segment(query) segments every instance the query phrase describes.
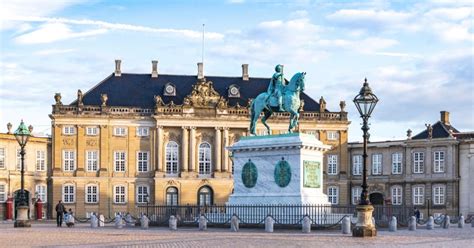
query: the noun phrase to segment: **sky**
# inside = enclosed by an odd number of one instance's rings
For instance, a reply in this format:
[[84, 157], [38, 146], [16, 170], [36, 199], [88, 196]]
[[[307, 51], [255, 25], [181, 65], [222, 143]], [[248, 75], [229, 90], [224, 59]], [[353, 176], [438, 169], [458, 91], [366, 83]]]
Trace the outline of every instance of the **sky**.
[[[451, 112], [451, 125], [462, 131], [474, 131], [474, 49], [473, 4], [469, 1], [432, 0], [428, 1], [319, 1], [303, 0], [299, 1], [267, 0], [194, 1], [176, 0], [153, 1], [49, 0], [36, 1], [24, 0], [1, 0], [0, 6], [0, 132], [6, 132], [6, 123], [10, 122], [17, 128], [21, 119], [35, 127], [35, 132], [50, 133], [50, 120], [48, 116], [51, 112], [55, 92], [61, 92], [64, 104], [74, 101], [78, 90], [87, 91], [114, 71], [114, 59], [121, 59], [123, 73], [151, 73], [151, 60], [159, 60], [159, 73], [196, 75], [198, 63], [204, 57], [204, 75], [241, 76], [241, 64], [249, 64], [250, 77], [271, 77], [275, 64], [284, 64], [286, 78], [301, 70], [307, 72], [305, 93], [317, 100], [323, 96], [330, 111], [339, 111], [339, 101], [345, 100], [350, 122], [349, 141], [361, 141], [360, 118], [352, 100], [357, 95], [366, 77], [373, 91], [380, 99], [370, 119], [372, 141], [406, 139], [406, 130], [411, 129], [415, 134], [425, 129], [425, 123], [436, 123], [442, 110]], [[202, 38], [203, 24], [205, 33], [204, 46]]]

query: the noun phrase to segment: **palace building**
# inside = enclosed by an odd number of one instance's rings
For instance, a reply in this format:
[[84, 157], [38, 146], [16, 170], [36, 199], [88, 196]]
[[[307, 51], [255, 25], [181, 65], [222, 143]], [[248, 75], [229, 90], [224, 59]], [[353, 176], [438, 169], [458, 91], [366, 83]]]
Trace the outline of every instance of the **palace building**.
[[[267, 90], [271, 78], [255, 78], [249, 76], [247, 64], [242, 65], [242, 75], [237, 77], [211, 76], [203, 75], [203, 63], [198, 63], [198, 75], [171, 75], [158, 73], [158, 61], [152, 61], [152, 72], [147, 74], [122, 73], [120, 60], [116, 60], [113, 73], [84, 93], [79, 90], [75, 101], [69, 104], [61, 103], [61, 93], [56, 93], [50, 117], [52, 122], [51, 197], [49, 201], [55, 203], [62, 199], [67, 208], [72, 208], [78, 217], [86, 217], [92, 212], [98, 212], [109, 217], [118, 212], [134, 212], [136, 206], [149, 204], [164, 205], [176, 205], [197, 204], [202, 205], [225, 204], [233, 190], [233, 173], [232, 156], [225, 148], [249, 133], [249, 104], [258, 94]], [[345, 109], [345, 103], [341, 100], [339, 112], [332, 112], [326, 109], [326, 103], [322, 97], [318, 102], [303, 92], [300, 97], [305, 103], [300, 109], [299, 131], [315, 135], [324, 143], [333, 146], [325, 155], [325, 161], [328, 165], [325, 182], [339, 187], [341, 203], [348, 202], [348, 198], [342, 197], [348, 190], [347, 183], [339, 183], [348, 178], [347, 132], [349, 123]], [[274, 135], [286, 133], [288, 128], [288, 114], [276, 113], [269, 120]], [[265, 130], [262, 124], [258, 124], [257, 133], [264, 134]]]

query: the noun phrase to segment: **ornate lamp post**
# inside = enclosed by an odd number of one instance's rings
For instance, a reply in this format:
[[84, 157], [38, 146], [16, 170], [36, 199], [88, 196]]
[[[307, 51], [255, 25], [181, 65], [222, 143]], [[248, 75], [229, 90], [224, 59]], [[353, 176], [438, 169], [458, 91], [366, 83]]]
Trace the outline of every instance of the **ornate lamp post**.
[[370, 116], [378, 101], [378, 98], [373, 93], [367, 82], [366, 78], [363, 85], [358, 95], [353, 100], [363, 120], [362, 132], [363, 130], [363, 177], [362, 190], [360, 202], [356, 208], [358, 213], [358, 220], [356, 226], [353, 230], [353, 237], [367, 237], [376, 236], [377, 232], [372, 222], [372, 213], [374, 209], [369, 200], [367, 181], [367, 144], [369, 136], [368, 132], [369, 128], [368, 123]]
[[25, 147], [31, 135], [29, 130], [26, 126], [22, 120], [18, 128], [14, 133], [14, 135], [19, 144], [21, 148], [20, 154], [21, 156], [21, 188], [18, 196], [18, 201], [19, 201], [17, 209], [17, 216], [13, 227], [32, 227], [29, 221], [28, 212], [29, 207], [28, 205], [28, 201], [26, 193], [24, 189], [24, 165]]

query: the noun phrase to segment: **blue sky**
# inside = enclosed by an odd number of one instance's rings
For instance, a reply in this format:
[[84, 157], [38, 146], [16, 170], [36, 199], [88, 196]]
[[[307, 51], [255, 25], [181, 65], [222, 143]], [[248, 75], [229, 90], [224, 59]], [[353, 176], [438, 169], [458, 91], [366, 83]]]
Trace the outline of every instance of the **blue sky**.
[[202, 23], [206, 32], [204, 55], [205, 74], [236, 76], [241, 74], [241, 64], [249, 63], [250, 76], [270, 77], [275, 64], [284, 64], [287, 79], [297, 71], [307, 71], [307, 94], [317, 100], [323, 95], [330, 111], [339, 111], [339, 101], [345, 100], [351, 122], [349, 137], [351, 141], [361, 140], [360, 121], [352, 101], [360, 88], [365, 77], [380, 100], [371, 119], [371, 140], [382, 140], [404, 138], [408, 127], [416, 133], [423, 130], [425, 123], [435, 123], [439, 118], [439, 110], [451, 111], [451, 124], [463, 131], [474, 131], [474, 68], [473, 7], [470, 1], [433, 0], [429, 1], [267, 1], [170, 1], [105, 1], [46, 0], [40, 1], [8, 0], [0, 2], [0, 131], [5, 133], [7, 121], [16, 127], [21, 119], [34, 126], [36, 132], [50, 132], [49, 115], [54, 94], [61, 91], [64, 103], [74, 101], [77, 89], [88, 90], [112, 72], [115, 58], [122, 58], [122, 72], [150, 73], [152, 59], [159, 60], [159, 73], [182, 74], [196, 74], [196, 63], [201, 60]]

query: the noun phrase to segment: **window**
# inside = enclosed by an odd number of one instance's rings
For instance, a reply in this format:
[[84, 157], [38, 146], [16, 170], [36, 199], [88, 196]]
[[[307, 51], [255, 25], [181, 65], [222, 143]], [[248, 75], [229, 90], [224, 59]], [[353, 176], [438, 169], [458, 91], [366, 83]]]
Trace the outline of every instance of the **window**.
[[392, 156], [392, 174], [401, 174], [402, 172], [402, 154], [400, 153], [393, 153]]
[[338, 140], [338, 132], [336, 131], [327, 131], [327, 140]]
[[115, 152], [114, 153], [114, 159], [115, 171], [118, 172], [125, 172], [126, 154], [125, 152], [121, 151], [117, 151]]
[[98, 185], [92, 184], [90, 185], [86, 185], [86, 189], [85, 202], [91, 204], [93, 204], [98, 203], [99, 199], [99, 189]]
[[95, 136], [99, 134], [99, 130], [98, 127], [93, 126], [91, 127], [86, 127], [86, 135]]
[[[178, 205], [178, 189], [175, 187], [168, 187], [166, 191], [166, 205], [170, 206], [174, 206]], [[209, 203], [208, 205], [210, 205]]]
[[64, 126], [63, 129], [63, 134], [66, 135], [71, 135], [75, 134], [75, 127], [73, 126]]
[[423, 173], [424, 171], [424, 153], [422, 152], [414, 152], [413, 155], [413, 172], [416, 173]]
[[423, 205], [424, 203], [424, 186], [416, 186], [414, 187], [413, 188], [413, 204], [416, 205]]
[[318, 140], [319, 138], [319, 132], [316, 130], [308, 130], [304, 132], [307, 134], [312, 135], [316, 137]]
[[173, 141], [171, 141], [167, 143], [165, 152], [166, 154], [166, 173], [169, 174], [177, 174], [178, 172], [178, 158], [179, 152], [177, 143]]
[[361, 198], [362, 188], [360, 187], [353, 187], [352, 190], [352, 204], [355, 205], [359, 204]]
[[39, 171], [45, 171], [46, 167], [46, 155], [45, 151], [36, 151], [36, 170]]
[[64, 171], [74, 171], [75, 169], [75, 151], [65, 150], [63, 152], [63, 165]]
[[211, 148], [210, 144], [206, 143], [201, 143], [199, 146], [199, 174], [203, 175], [212, 173], [211, 172]]
[[141, 137], [148, 136], [149, 136], [149, 127], [137, 127], [136, 131], [136, 135]]
[[353, 175], [361, 175], [362, 173], [362, 155], [354, 155], [353, 158]]
[[68, 184], [63, 186], [63, 202], [66, 203], [74, 203], [75, 201], [75, 186], [71, 184]]
[[337, 175], [338, 171], [337, 164], [338, 166], [338, 156], [336, 155], [328, 155], [328, 175]]
[[118, 203], [121, 204], [126, 203], [126, 191], [125, 186], [121, 185], [114, 187], [114, 203]]
[[338, 187], [333, 186], [329, 186], [327, 191], [328, 193], [328, 201], [332, 204], [338, 204]]
[[433, 203], [436, 205], [444, 205], [445, 203], [445, 186], [443, 185], [437, 185], [433, 186]]
[[[16, 161], [16, 170], [21, 171], [21, 149], [17, 149], [16, 158], [17, 158]], [[26, 170], [26, 165], [25, 168]]]
[[5, 202], [7, 199], [7, 195], [6, 184], [0, 184], [0, 202]]
[[207, 186], [204, 186], [200, 188], [198, 192], [198, 205], [203, 206], [208, 206], [213, 205], [213, 192], [211, 188]]
[[86, 151], [86, 167], [87, 171], [91, 172], [95, 172], [98, 171], [98, 151]]
[[149, 200], [149, 187], [145, 185], [139, 185], [141, 186], [137, 186], [137, 191], [136, 193], [137, 197], [137, 203], [147, 203]]
[[47, 202], [47, 189], [46, 185], [40, 184], [38, 185], [36, 185], [35, 190], [36, 193], [38, 198], [44, 203]]
[[402, 187], [400, 186], [393, 186], [391, 189], [391, 199], [392, 205], [402, 205]]
[[140, 151], [138, 152], [137, 153], [137, 166], [138, 172], [146, 172], [148, 171], [149, 157], [149, 152], [145, 151]]
[[372, 157], [372, 175], [381, 175], [382, 173], [382, 154], [373, 154]]
[[125, 136], [126, 134], [126, 130], [128, 130], [124, 127], [114, 127], [114, 135], [117, 136]]
[[435, 151], [434, 154], [434, 172], [437, 173], [443, 173], [445, 170], [445, 155], [444, 151]]
[[0, 148], [0, 169], [5, 169], [5, 148]]

